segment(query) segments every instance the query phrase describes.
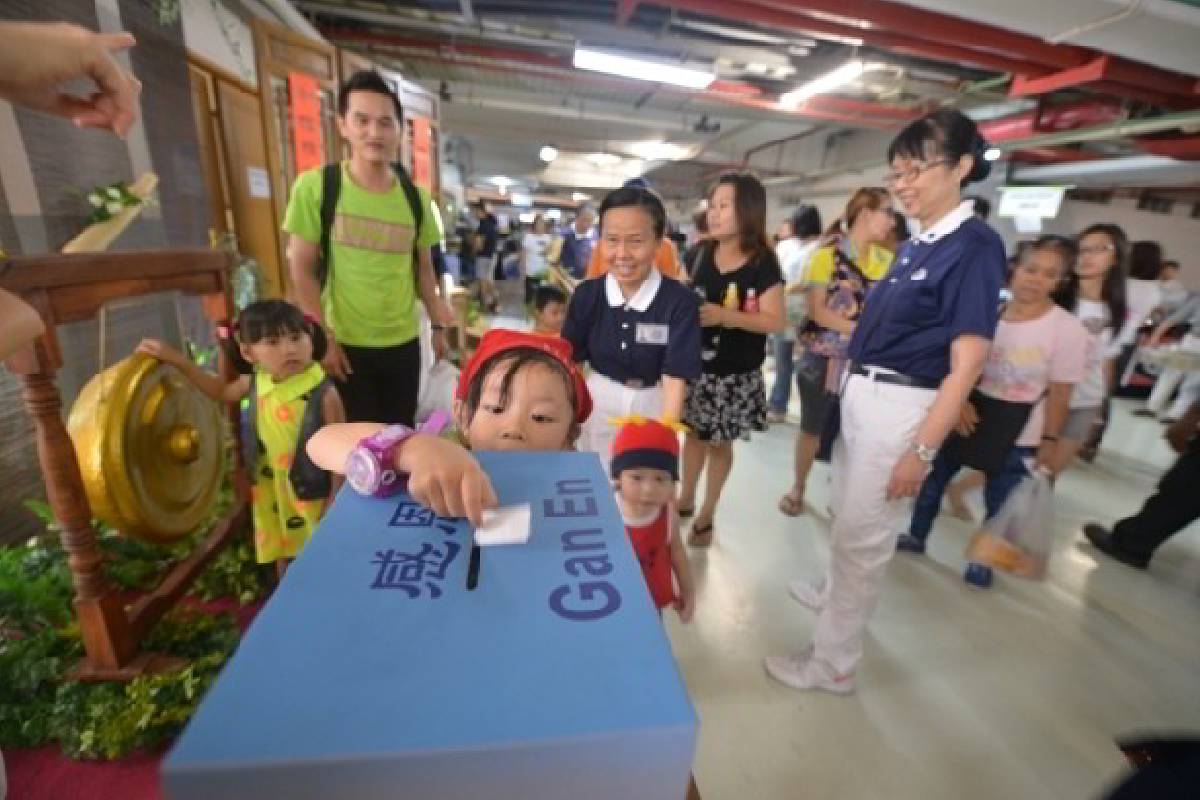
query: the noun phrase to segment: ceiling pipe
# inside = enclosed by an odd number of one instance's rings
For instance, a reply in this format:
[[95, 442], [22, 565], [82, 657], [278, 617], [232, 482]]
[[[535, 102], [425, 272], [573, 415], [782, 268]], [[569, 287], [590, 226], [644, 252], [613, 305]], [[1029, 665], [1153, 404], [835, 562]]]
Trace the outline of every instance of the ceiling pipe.
[[[449, 61], [502, 71], [538, 75], [544, 78], [628, 90], [631, 80], [580, 73], [566, 58], [476, 44], [448, 44], [394, 34], [324, 27], [325, 36], [340, 43], [348, 42], [402, 48], [401, 58], [439, 62]], [[784, 116], [801, 116], [885, 129], [895, 128], [918, 116], [918, 111], [910, 108], [828, 97], [812, 98], [791, 111], [781, 108], [773, 101], [736, 93], [708, 90], [691, 91], [677, 87], [661, 85], [657, 91], [701, 100], [771, 112]]]

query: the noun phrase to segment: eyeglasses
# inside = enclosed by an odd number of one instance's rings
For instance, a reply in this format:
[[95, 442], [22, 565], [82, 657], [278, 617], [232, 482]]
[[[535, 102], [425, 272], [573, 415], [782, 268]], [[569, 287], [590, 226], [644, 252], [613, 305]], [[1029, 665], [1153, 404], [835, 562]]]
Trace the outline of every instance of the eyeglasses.
[[902, 170], [898, 170], [890, 172], [886, 175], [884, 181], [887, 186], [894, 187], [902, 181], [913, 182], [923, 173], [939, 165], [951, 163], [949, 159], [942, 158], [934, 161], [918, 164]]
[[1097, 255], [1115, 250], [1115, 247], [1111, 244], [1098, 246], [1088, 246], [1079, 248], [1079, 253], [1082, 255]]

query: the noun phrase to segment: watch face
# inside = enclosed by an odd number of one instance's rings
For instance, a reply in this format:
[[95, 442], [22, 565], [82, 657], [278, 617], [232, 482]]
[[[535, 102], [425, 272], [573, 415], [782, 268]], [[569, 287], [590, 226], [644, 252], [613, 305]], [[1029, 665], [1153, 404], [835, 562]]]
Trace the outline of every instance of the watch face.
[[407, 427], [402, 425], [389, 425], [379, 431], [368, 439], [366, 443], [370, 445], [373, 450], [380, 452], [406, 439], [412, 435], [413, 431]]
[[353, 489], [362, 495], [371, 495], [379, 486], [382, 476], [379, 461], [375, 454], [362, 447], [356, 447], [349, 456], [346, 466], [346, 479]]

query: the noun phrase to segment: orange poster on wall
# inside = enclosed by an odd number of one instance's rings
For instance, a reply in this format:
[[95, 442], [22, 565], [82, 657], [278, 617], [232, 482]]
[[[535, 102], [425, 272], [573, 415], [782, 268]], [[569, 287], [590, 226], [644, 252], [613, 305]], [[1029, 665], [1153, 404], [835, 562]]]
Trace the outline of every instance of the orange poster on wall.
[[324, 153], [322, 137], [319, 85], [316, 79], [304, 73], [290, 72], [288, 76], [288, 86], [294, 162], [297, 175], [307, 170], [321, 166], [324, 162]]
[[413, 182], [428, 189], [432, 189], [431, 138], [431, 130], [428, 118], [420, 116], [412, 116], [413, 143], [412, 164]]

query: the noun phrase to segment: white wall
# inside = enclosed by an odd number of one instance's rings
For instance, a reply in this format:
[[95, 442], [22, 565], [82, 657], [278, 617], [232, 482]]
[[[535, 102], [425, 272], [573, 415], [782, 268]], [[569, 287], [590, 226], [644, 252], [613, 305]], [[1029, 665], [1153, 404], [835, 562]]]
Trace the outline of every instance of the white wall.
[[224, 68], [252, 86], [257, 86], [257, 76], [253, 38], [251, 28], [238, 12], [219, 0], [182, 0], [182, 24], [185, 43], [188, 50], [209, 60]]
[[[1115, 223], [1123, 228], [1131, 241], [1144, 240], [1158, 241], [1162, 246], [1166, 257], [1180, 262], [1182, 270], [1181, 280], [1190, 288], [1200, 290], [1200, 219], [1191, 218], [1191, 203], [1177, 203], [1171, 215], [1139, 211], [1135, 198], [1115, 198], [1110, 205], [1065, 200], [1057, 218], [1044, 221], [1044, 233], [1071, 235], [1094, 223]], [[990, 221], [1004, 239], [1010, 252], [1014, 249], [1016, 241], [1033, 237], [1017, 235], [1011, 220], [995, 218], [994, 214]]]

